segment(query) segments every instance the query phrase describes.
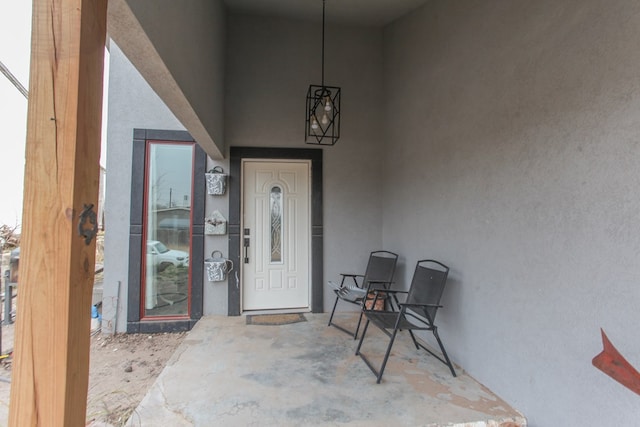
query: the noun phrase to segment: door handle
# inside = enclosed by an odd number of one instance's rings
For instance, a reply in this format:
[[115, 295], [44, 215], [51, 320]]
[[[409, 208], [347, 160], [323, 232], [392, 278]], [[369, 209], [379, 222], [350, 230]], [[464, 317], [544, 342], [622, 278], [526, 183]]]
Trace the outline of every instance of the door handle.
[[244, 236], [245, 234], [243, 246], [244, 248], [244, 263], [247, 264], [249, 263], [248, 250], [248, 249], [250, 245], [250, 237], [246, 237], [250, 235], [250, 231], [247, 227], [244, 230]]

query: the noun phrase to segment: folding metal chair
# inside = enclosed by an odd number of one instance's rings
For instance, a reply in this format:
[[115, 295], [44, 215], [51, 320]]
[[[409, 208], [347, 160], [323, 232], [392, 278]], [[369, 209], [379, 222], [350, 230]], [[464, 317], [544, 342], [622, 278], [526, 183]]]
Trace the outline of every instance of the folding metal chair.
[[[434, 322], [437, 310], [441, 307], [440, 302], [449, 270], [447, 266], [437, 261], [431, 260], [422, 260], [417, 263], [409, 291], [387, 290], [375, 290], [376, 298], [381, 294], [407, 294], [405, 303], [399, 303], [399, 310], [390, 310], [380, 311], [364, 309], [363, 313], [367, 320], [359, 343], [356, 352], [377, 377], [377, 383], [380, 383], [398, 331], [404, 330], [408, 331], [417, 349], [422, 348], [448, 366], [453, 376], [457, 376], [437, 331], [437, 327]], [[389, 342], [380, 370], [376, 369], [368, 359], [360, 352], [370, 321], [391, 338]], [[434, 335], [440, 348], [443, 357], [439, 356], [425, 346], [418, 342], [414, 334], [415, 330], [431, 331]]]
[[[331, 281], [328, 283], [333, 289], [336, 295], [336, 299], [331, 314], [329, 321], [328, 326], [333, 326], [346, 333], [352, 335], [356, 340], [362, 320], [362, 309], [364, 309], [370, 289], [389, 289], [392, 282], [398, 257], [395, 253], [387, 251], [373, 251], [370, 255], [365, 274], [364, 275], [354, 274], [341, 274], [342, 279], [339, 285]], [[360, 314], [357, 326], [354, 332], [332, 322], [339, 300], [352, 304], [361, 306]], [[357, 279], [361, 279], [360, 284]]]

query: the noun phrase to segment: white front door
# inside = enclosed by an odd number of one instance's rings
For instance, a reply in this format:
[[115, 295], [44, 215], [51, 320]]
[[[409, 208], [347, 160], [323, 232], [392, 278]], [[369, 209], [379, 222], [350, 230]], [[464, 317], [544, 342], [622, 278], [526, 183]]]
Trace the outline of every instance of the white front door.
[[243, 253], [241, 258], [242, 266], [242, 310], [297, 309], [308, 309], [310, 305], [310, 162], [306, 161], [264, 161], [244, 160], [243, 165]]

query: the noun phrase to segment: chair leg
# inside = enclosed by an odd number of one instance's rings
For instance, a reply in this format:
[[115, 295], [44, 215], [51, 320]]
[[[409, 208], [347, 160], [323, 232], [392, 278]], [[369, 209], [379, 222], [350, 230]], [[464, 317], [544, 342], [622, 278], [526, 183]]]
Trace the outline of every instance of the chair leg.
[[381, 376], [378, 371], [364, 354], [360, 352], [370, 321], [368, 317], [364, 329], [355, 353], [358, 356], [364, 361], [367, 366], [377, 378], [377, 383], [381, 382], [380, 381]]
[[452, 373], [453, 377], [457, 376], [454, 369], [452, 364], [448, 356], [441, 340], [437, 331], [437, 327], [436, 329], [434, 326], [433, 333], [438, 343], [447, 365]]
[[337, 306], [338, 300], [339, 302], [339, 298], [337, 295], [336, 298], [333, 308], [333, 309], [331, 313], [329, 321], [328, 326], [331, 326], [333, 317]]
[[332, 322], [336, 309], [338, 302], [340, 299], [340, 297], [336, 295], [336, 300], [332, 311], [330, 317], [328, 324], [328, 326], [333, 326], [343, 332], [351, 336], [353, 336], [354, 340], [357, 339], [357, 336], [362, 318], [361, 316], [358, 322], [358, 325], [355, 331], [349, 330], [342, 326], [338, 324]]
[[420, 348], [420, 345], [418, 343], [412, 330], [410, 330], [408, 331], [413, 341], [414, 345], [415, 345], [417, 350], [421, 349]]
[[354, 334], [354, 341], [355, 339], [356, 341], [359, 330], [359, 329], [361, 325], [362, 319], [364, 313], [362, 309], [361, 309], [358, 322], [357, 327]]
[[386, 352], [379, 372], [377, 378], [377, 384], [379, 384], [383, 375], [388, 359], [390, 355], [393, 344], [395, 340], [396, 335], [398, 331], [398, 330], [397, 326], [394, 330], [392, 335]]
[[360, 350], [364, 340], [370, 321], [371, 320], [367, 319], [358, 345], [356, 350], [355, 355], [360, 355]]

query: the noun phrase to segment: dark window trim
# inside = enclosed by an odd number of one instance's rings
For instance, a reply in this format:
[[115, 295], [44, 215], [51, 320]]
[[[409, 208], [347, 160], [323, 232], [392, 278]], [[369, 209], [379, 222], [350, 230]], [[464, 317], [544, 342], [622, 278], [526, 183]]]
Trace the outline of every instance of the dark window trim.
[[189, 132], [145, 129], [134, 129], [132, 155], [131, 210], [129, 240], [129, 264], [127, 318], [127, 333], [149, 333], [183, 331], [190, 330], [203, 315], [204, 233], [205, 199], [205, 178], [207, 156], [197, 143], [195, 145], [194, 158], [192, 227], [190, 265], [191, 269], [191, 313], [189, 318], [148, 320], [141, 321], [141, 270], [144, 211], [144, 180], [145, 168], [140, 166], [145, 164], [147, 141], [188, 142], [195, 143]]
[[[316, 313], [324, 312], [323, 295], [323, 179], [323, 151], [318, 149], [272, 148], [246, 147], [230, 147], [229, 197], [229, 256], [235, 265], [240, 265], [241, 259], [241, 241], [240, 224], [242, 176], [241, 175], [241, 164], [243, 159], [271, 159], [275, 160], [284, 159], [311, 160], [311, 185], [312, 189], [311, 200], [311, 267], [312, 271], [311, 298], [311, 312]], [[235, 280], [228, 280], [228, 316], [237, 316], [241, 314], [241, 308], [240, 289]]]

